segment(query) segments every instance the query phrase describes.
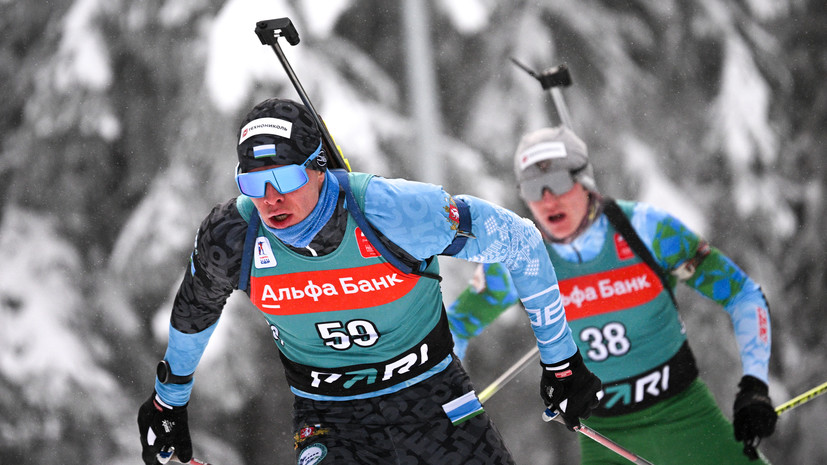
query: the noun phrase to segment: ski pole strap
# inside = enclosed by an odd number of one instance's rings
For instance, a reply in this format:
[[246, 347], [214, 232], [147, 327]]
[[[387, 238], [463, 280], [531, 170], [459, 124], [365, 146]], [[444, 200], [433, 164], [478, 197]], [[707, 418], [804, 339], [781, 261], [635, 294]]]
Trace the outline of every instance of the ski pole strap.
[[469, 237], [474, 237], [471, 231], [471, 218], [470, 207], [463, 199], [453, 198], [454, 202], [456, 203], [459, 223], [455, 237], [451, 243], [444, 250], [440, 255], [449, 256], [453, 256], [460, 252], [465, 245]]
[[241, 266], [239, 276], [238, 289], [246, 292], [249, 281], [251, 265], [254, 245], [260, 221], [260, 217], [257, 211], [253, 210], [250, 215], [247, 228], [243, 250]]

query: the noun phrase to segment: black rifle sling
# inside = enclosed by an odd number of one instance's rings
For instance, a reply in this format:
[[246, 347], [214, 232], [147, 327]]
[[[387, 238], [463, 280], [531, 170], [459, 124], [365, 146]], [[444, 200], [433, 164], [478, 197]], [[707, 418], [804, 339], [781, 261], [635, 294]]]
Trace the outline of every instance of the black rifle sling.
[[238, 287], [239, 290], [246, 291], [249, 281], [251, 270], [251, 266], [254, 244], [256, 239], [256, 235], [260, 222], [260, 217], [257, 211], [254, 209], [251, 213], [245, 238]]
[[347, 170], [340, 169], [331, 169], [330, 172], [338, 179], [340, 188], [346, 194], [346, 207], [367, 239], [385, 259], [402, 272], [408, 274], [414, 274], [442, 281], [442, 276], [422, 271], [422, 261], [417, 260], [411, 256], [406, 257], [408, 262], [415, 262], [413, 266], [409, 264], [400, 256], [392, 252], [377, 235], [376, 230], [370, 225], [360, 207], [351, 188]]
[[661, 281], [663, 286], [667, 291], [676, 307], [677, 307], [677, 301], [670, 285], [664, 269], [658, 264], [633, 227], [627, 217], [614, 199], [609, 197], [603, 197], [603, 210], [612, 225], [624, 238], [634, 253], [640, 257], [658, 276]]

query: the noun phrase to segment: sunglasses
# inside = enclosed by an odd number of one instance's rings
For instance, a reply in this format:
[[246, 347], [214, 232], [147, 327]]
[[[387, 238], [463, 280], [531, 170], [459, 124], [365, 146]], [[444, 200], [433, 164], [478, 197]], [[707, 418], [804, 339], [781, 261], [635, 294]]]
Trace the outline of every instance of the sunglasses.
[[320, 154], [322, 146], [320, 143], [316, 150], [300, 165], [295, 164], [287, 165], [266, 170], [243, 173], [240, 172], [240, 164], [237, 165], [235, 178], [240, 192], [245, 195], [252, 198], [260, 198], [265, 196], [267, 183], [271, 184], [279, 193], [286, 194], [297, 190], [305, 185], [309, 179], [306, 170], [307, 165], [312, 161]]
[[542, 200], [544, 190], [547, 189], [557, 196], [567, 193], [573, 188], [575, 182], [572, 175], [569, 171], [561, 170], [544, 173], [540, 176], [527, 180], [522, 181], [519, 185], [520, 195], [524, 200], [533, 202]]

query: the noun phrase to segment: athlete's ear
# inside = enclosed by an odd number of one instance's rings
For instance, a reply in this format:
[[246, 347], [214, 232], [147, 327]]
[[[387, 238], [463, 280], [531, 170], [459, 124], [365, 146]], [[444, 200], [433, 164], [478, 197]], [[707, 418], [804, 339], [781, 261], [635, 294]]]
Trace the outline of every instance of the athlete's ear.
[[317, 176], [316, 183], [319, 187], [320, 192], [324, 183], [325, 175], [325, 171], [321, 171], [309, 170], [311, 174], [312, 177], [313, 175]]

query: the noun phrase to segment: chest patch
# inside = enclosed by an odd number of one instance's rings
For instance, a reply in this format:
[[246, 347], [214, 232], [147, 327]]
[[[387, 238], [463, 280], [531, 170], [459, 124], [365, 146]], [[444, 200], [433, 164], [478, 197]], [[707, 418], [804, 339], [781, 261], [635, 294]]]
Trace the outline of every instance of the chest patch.
[[363, 258], [368, 258], [377, 257], [381, 255], [376, 249], [369, 241], [362, 231], [358, 226], [355, 230], [355, 235], [360, 253]]
[[618, 259], [623, 260], [627, 260], [633, 258], [634, 254], [631, 248], [623, 236], [618, 233], [614, 233], [614, 244]]
[[254, 254], [255, 262], [254, 261], [256, 269], [270, 268], [275, 267], [277, 263], [275, 256], [272, 251], [269, 241], [266, 237], [260, 236], [256, 239]]

